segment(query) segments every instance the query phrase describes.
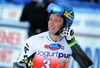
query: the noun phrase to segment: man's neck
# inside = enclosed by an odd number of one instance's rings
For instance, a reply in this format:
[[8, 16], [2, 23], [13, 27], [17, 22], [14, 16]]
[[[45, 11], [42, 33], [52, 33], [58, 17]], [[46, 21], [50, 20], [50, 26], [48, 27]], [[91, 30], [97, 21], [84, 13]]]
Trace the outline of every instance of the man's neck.
[[62, 38], [60, 35], [56, 35], [50, 34], [52, 40], [56, 42], [60, 41]]

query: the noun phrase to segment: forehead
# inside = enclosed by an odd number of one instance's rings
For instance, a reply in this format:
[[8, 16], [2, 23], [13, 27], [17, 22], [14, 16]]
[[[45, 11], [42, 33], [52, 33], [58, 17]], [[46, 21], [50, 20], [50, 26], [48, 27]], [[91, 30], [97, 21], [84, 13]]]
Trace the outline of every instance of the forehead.
[[50, 14], [50, 18], [60, 19], [64, 19], [62, 18], [64, 17], [58, 16], [55, 14]]

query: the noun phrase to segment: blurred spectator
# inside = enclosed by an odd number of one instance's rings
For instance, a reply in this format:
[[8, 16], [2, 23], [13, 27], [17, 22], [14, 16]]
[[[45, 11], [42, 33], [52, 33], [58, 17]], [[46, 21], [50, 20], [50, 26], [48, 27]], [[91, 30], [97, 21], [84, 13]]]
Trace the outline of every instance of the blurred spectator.
[[32, 2], [28, 3], [26, 3], [23, 9], [22, 14], [20, 20], [21, 21], [29, 21], [30, 25], [28, 35], [29, 37], [36, 34], [43, 32], [48, 30], [47, 26], [48, 22], [47, 24], [47, 18], [48, 14], [46, 10], [47, 2], [46, 1], [48, 0], [32, 0]]

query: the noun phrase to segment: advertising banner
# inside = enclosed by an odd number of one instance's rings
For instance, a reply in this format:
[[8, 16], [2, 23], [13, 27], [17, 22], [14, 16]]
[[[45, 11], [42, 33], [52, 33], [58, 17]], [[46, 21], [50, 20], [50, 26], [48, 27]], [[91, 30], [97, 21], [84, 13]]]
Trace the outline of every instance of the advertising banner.
[[18, 56], [19, 56], [20, 53], [23, 46], [23, 44], [26, 40], [27, 38], [28, 24], [28, 23], [14, 22], [14, 24], [11, 23], [13, 22], [1, 21], [0, 22], [0, 68], [7, 67], [7, 68], [11, 68], [14, 61], [16, 61]]
[[2, 19], [5, 20], [18, 21], [20, 20], [20, 18], [22, 11], [22, 6], [9, 5], [2, 5], [2, 9], [3, 7], [2, 12]]

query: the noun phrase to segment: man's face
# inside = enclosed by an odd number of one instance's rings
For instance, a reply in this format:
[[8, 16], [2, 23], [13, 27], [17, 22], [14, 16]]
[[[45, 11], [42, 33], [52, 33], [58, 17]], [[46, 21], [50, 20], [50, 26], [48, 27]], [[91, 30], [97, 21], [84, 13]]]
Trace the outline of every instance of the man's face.
[[55, 34], [63, 25], [63, 18], [54, 14], [51, 14], [49, 19], [48, 26], [49, 31], [51, 34]]

